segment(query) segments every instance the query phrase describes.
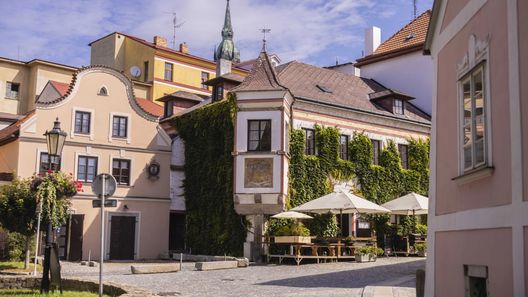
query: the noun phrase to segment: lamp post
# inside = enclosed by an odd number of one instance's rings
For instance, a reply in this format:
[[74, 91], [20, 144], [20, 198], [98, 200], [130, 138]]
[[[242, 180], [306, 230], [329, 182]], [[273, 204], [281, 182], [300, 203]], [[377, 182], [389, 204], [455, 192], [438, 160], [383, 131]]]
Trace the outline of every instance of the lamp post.
[[[53, 170], [52, 165], [53, 164], [52, 160], [55, 160], [56, 164], [59, 164], [55, 169], [59, 170], [60, 165], [60, 155], [61, 155], [66, 137], [66, 133], [60, 129], [60, 123], [58, 117], [54, 123], [53, 129], [44, 133], [46, 137], [48, 152], [48, 162], [49, 170]], [[44, 259], [43, 275], [41, 285], [41, 293], [48, 293], [50, 288], [50, 263], [52, 240], [52, 236], [53, 228], [51, 218], [51, 214], [48, 214], [46, 236], [46, 241]]]

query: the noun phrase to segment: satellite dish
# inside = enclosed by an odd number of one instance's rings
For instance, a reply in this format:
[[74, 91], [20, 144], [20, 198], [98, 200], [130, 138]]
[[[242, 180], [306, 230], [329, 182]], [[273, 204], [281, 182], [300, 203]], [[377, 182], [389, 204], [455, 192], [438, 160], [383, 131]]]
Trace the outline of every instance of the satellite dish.
[[130, 73], [133, 77], [138, 78], [141, 74], [141, 69], [137, 66], [132, 66], [130, 69]]

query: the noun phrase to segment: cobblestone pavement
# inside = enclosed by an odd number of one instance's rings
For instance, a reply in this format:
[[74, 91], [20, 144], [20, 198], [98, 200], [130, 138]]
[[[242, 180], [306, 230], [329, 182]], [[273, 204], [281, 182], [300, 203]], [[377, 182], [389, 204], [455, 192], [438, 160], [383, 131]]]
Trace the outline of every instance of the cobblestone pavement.
[[[347, 262], [316, 264], [306, 264], [299, 266], [285, 264], [281, 265], [256, 265], [245, 268], [210, 271], [194, 271], [194, 263], [184, 263], [182, 271], [174, 273], [139, 275], [132, 275], [130, 271], [130, 263], [106, 263], [104, 267], [104, 280], [145, 289], [157, 294], [165, 296], [213, 296], [217, 297], [232, 296], [362, 296], [364, 287], [377, 284], [393, 286], [393, 296], [408, 297], [414, 296], [414, 276], [416, 269], [425, 267], [425, 260], [421, 258], [401, 258], [379, 258], [376, 262], [364, 263]], [[98, 276], [98, 267], [88, 267], [75, 263], [64, 262], [62, 272], [63, 277], [73, 276], [96, 280]], [[161, 263], [151, 263], [150, 265], [164, 265]]]

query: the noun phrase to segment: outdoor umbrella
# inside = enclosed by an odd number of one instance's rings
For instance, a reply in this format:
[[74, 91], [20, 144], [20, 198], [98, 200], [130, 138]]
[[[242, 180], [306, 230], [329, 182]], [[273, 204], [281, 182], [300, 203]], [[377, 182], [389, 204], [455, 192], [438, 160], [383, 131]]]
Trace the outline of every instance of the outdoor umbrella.
[[428, 213], [428, 198], [415, 193], [411, 193], [404, 196], [397, 198], [386, 203], [381, 206], [390, 210], [392, 214], [399, 215], [422, 215]]
[[337, 190], [329, 194], [313, 200], [292, 209], [290, 210], [302, 212], [317, 213], [321, 214], [326, 213], [340, 214], [340, 218], [342, 223], [342, 214], [357, 213], [372, 214], [387, 213], [391, 212], [389, 210], [365, 199], [361, 198], [342, 189], [337, 189]]
[[294, 211], [286, 211], [272, 216], [272, 218], [276, 218], [293, 219], [311, 219], [314, 218], [310, 216], [305, 214]]

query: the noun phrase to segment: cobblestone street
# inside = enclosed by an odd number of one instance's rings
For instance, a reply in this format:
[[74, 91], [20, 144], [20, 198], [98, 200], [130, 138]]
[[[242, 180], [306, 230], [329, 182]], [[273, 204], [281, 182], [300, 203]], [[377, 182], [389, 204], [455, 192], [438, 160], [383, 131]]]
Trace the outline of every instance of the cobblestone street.
[[[365, 263], [346, 262], [336, 263], [293, 265], [274, 265], [252, 266], [245, 268], [210, 271], [194, 271], [194, 263], [184, 263], [183, 271], [175, 273], [140, 275], [132, 275], [130, 271], [130, 263], [105, 263], [105, 280], [137, 287], [165, 296], [296, 296], [363, 296], [364, 287], [375, 285], [393, 287], [393, 296], [406, 297], [414, 296], [414, 276], [416, 269], [425, 267], [425, 260], [420, 258], [379, 258], [377, 262]], [[98, 267], [88, 267], [66, 262], [63, 266], [63, 277], [73, 276], [96, 280], [98, 276]]]

